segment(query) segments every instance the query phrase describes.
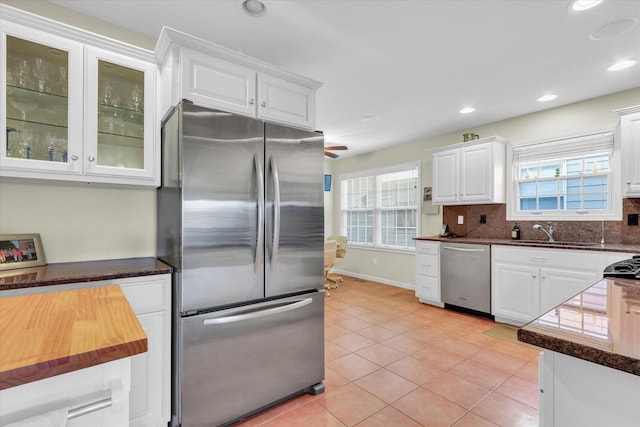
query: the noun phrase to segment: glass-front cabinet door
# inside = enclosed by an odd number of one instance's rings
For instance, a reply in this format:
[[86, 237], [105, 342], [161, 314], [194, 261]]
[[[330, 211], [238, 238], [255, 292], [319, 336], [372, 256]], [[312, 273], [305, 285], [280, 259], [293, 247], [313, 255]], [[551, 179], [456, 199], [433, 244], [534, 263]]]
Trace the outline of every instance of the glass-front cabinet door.
[[86, 114], [86, 135], [85, 174], [125, 176], [143, 178], [153, 178], [156, 149], [154, 142], [154, 108], [155, 68], [152, 64], [96, 48], [87, 48], [86, 65], [87, 73]]
[[0, 138], [0, 166], [14, 170], [16, 176], [29, 176], [34, 171], [47, 173], [82, 174], [82, 124], [83, 110], [82, 101], [83, 91], [82, 60], [83, 46], [75, 42], [7, 22], [2, 22], [1, 68], [0, 75], [4, 84], [0, 86], [1, 121], [5, 130]]

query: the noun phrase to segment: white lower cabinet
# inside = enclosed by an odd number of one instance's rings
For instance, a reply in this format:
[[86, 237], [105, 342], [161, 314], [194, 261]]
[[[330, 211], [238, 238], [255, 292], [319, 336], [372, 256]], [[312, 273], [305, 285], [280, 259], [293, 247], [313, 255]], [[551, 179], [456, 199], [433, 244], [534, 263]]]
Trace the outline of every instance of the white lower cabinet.
[[492, 313], [497, 321], [508, 323], [523, 324], [536, 317], [538, 311], [539, 293], [538, 267], [525, 266], [501, 261], [493, 261], [492, 266]]
[[[129, 397], [129, 427], [156, 427], [167, 424], [170, 419], [170, 380], [171, 358], [171, 274], [159, 275], [105, 280], [101, 281], [9, 290], [0, 292], [0, 297], [30, 294], [109, 285], [115, 284], [120, 285], [147, 336], [148, 351], [131, 357], [131, 391]], [[85, 425], [100, 425], [98, 424], [81, 424]], [[116, 424], [120, 426], [127, 424]]]
[[[120, 427], [128, 425], [129, 413], [129, 395], [131, 382], [130, 371], [132, 357], [113, 361], [17, 386], [0, 391], [0, 426], [15, 423], [27, 426], [45, 426], [64, 425], [70, 427]], [[100, 406], [83, 414], [79, 409], [104, 401], [104, 407]], [[65, 423], [65, 417], [70, 418]]]
[[602, 278], [602, 272], [608, 264], [632, 257], [631, 253], [618, 253], [599, 251], [520, 247], [512, 247], [492, 245], [492, 313], [498, 322], [521, 326], [531, 321], [594, 284]]
[[640, 425], [640, 376], [635, 375], [545, 349], [541, 354], [539, 362], [539, 383], [540, 387], [539, 412], [539, 424], [543, 427], [601, 427], [605, 426], [628, 427], [636, 427]]
[[439, 253], [440, 245], [438, 242], [426, 241], [416, 241], [416, 273], [415, 290], [420, 302], [442, 307], [445, 305], [441, 302], [440, 279], [439, 273], [440, 269]]

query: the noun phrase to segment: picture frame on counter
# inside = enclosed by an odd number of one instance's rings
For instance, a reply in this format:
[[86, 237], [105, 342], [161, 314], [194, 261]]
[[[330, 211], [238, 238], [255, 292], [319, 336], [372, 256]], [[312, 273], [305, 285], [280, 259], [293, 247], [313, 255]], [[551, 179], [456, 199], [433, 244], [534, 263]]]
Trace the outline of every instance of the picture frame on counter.
[[0, 234], [0, 271], [14, 269], [19, 269], [46, 265], [46, 259], [41, 241], [40, 234], [36, 233], [34, 234]]

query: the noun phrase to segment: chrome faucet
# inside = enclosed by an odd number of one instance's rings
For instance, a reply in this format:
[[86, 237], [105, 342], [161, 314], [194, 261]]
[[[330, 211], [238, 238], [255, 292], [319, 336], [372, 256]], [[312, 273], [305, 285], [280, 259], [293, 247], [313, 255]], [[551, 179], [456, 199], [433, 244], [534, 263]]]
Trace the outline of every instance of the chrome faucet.
[[538, 229], [544, 232], [549, 238], [549, 242], [555, 242], [554, 235], [554, 230], [553, 226], [551, 222], [547, 222], [548, 226], [549, 224], [549, 230], [545, 229], [542, 225], [538, 224], [533, 225], [533, 229]]

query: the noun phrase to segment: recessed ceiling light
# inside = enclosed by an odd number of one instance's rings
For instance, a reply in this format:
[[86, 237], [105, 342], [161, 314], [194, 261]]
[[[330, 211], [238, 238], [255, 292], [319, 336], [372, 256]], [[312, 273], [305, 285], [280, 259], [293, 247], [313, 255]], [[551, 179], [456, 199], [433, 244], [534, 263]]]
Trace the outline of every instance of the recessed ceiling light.
[[639, 19], [635, 17], [625, 17], [627, 18], [618, 19], [607, 23], [600, 26], [593, 31], [590, 35], [590, 39], [595, 40], [602, 40], [609, 39], [622, 34], [630, 30], [635, 27]]
[[622, 60], [610, 66], [607, 70], [610, 71], [617, 71], [626, 69], [631, 67], [635, 65], [637, 62], [636, 60]]
[[360, 121], [363, 123], [367, 123], [374, 122], [379, 120], [379, 116], [371, 115], [365, 115], [360, 118]]
[[594, 8], [600, 4], [605, 0], [573, 0], [569, 6], [569, 10], [576, 12], [582, 12]]
[[462, 114], [467, 114], [471, 113], [475, 111], [475, 108], [473, 107], [464, 107], [466, 108], [462, 108], [459, 112]]
[[551, 101], [557, 98], [557, 95], [555, 94], [547, 94], [538, 98], [537, 101], [542, 102], [546, 102]]
[[258, 0], [244, 0], [242, 4], [242, 8], [244, 12], [251, 16], [256, 17], [263, 16], [266, 12], [266, 8], [265, 4]]

